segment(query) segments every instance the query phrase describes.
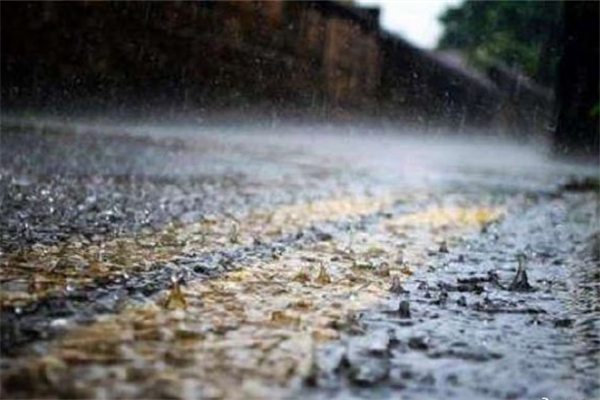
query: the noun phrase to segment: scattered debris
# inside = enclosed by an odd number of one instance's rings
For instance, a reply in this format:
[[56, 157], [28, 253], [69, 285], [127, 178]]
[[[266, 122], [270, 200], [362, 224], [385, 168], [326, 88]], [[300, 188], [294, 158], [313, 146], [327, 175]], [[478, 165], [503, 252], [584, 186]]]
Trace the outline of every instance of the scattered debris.
[[[436, 203], [422, 212], [401, 214], [407, 205], [379, 207], [368, 197], [357, 212], [351, 200], [339, 202], [314, 200], [307, 211], [304, 196], [275, 198], [273, 203], [250, 200], [247, 207], [266, 207], [258, 219], [236, 202], [227, 202], [224, 182], [239, 191], [239, 182], [220, 177], [211, 181], [206, 192], [192, 182], [182, 185], [181, 180], [161, 177], [169, 188], [157, 203], [134, 215], [130, 227], [128, 201], [140, 208], [135, 195], [154, 190], [144, 183], [107, 187], [116, 200], [132, 191], [122, 202], [91, 199], [100, 212], [80, 211], [81, 219], [66, 216], [64, 227], [51, 218], [21, 218], [14, 202], [2, 239], [17, 251], [2, 253], [2, 351], [12, 351], [3, 362], [2, 390], [6, 379], [16, 371], [19, 389], [44, 389], [38, 397], [184, 397], [196, 393], [208, 398], [255, 397], [295, 397], [288, 390], [291, 382], [304, 382], [314, 387], [340, 390], [340, 397], [360, 387], [376, 388], [382, 396], [399, 393], [417, 399], [427, 392], [433, 397], [475, 398], [482, 392], [470, 392], [471, 377], [463, 366], [482, 361], [483, 376], [489, 376], [507, 364], [492, 362], [502, 356], [518, 363], [523, 355], [509, 347], [514, 343], [535, 344], [524, 333], [531, 324], [543, 324], [543, 330], [530, 326], [541, 344], [551, 334], [570, 334], [553, 328], [579, 328], [580, 314], [557, 314], [552, 298], [565, 293], [557, 277], [551, 295], [520, 296], [494, 290], [502, 287], [497, 273], [483, 268], [504, 263], [518, 240], [536, 242], [538, 232], [543, 239], [532, 249], [540, 260], [545, 251], [568, 267], [565, 245], [555, 253], [547, 249], [547, 221], [564, 223], [576, 249], [584, 246], [576, 219], [589, 221], [579, 215], [566, 219], [561, 206], [545, 210], [521, 207], [520, 191], [495, 193], [480, 203], [481, 193], [454, 193], [456, 187], [438, 197], [437, 192], [425, 192], [423, 204]], [[509, 238], [516, 226], [495, 225], [488, 230], [488, 221], [495, 221], [505, 208], [514, 216], [514, 210], [547, 216], [531, 237]], [[549, 354], [558, 348], [549, 346], [534, 353], [536, 370], [524, 368], [526, 377], [517, 376], [516, 386], [523, 387], [552, 359], [564, 362], [565, 354]], [[211, 220], [190, 216], [190, 225], [164, 226], [169, 219], [189, 209], [218, 212]], [[224, 218], [220, 208], [205, 205], [206, 193], [216, 193], [217, 202], [244, 216], [240, 223]], [[41, 196], [39, 189], [22, 192], [9, 175], [0, 175], [0, 182], [12, 191], [8, 198]], [[24, 360], [15, 349], [34, 340], [50, 359], [36, 356]], [[531, 291], [524, 263], [509, 290]], [[75, 190], [94, 192], [107, 183], [74, 182]], [[437, 362], [428, 358], [455, 358], [442, 361], [452, 367], [449, 373], [431, 373]], [[76, 386], [99, 391], [79, 396], [66, 391], [77, 376]], [[506, 382], [494, 382], [493, 396], [515, 398], [500, 386]], [[435, 256], [449, 251], [447, 242], [436, 242], [442, 234], [453, 246], [453, 258]], [[410, 293], [401, 285], [417, 285], [410, 302], [397, 296]], [[597, 376], [597, 369], [577, 372], [577, 379]], [[63, 230], [83, 235], [59, 247], [67, 238]], [[272, 208], [298, 199], [299, 205], [287, 206], [287, 212]], [[44, 340], [55, 330], [64, 331], [59, 340]], [[583, 200], [574, 193], [552, 201]], [[19, 231], [23, 220], [32, 220], [36, 226]], [[453, 304], [470, 309], [431, 307], [448, 305], [451, 291]], [[162, 298], [161, 307], [179, 311], [165, 312], [150, 299]], [[187, 284], [173, 276], [185, 271]], [[599, 247], [597, 234], [589, 252]], [[21, 362], [27, 363], [24, 371], [15, 367]], [[412, 205], [421, 193], [406, 200]], [[595, 333], [582, 339], [596, 341]], [[99, 312], [108, 313], [90, 322]], [[67, 204], [76, 210], [77, 202]]]

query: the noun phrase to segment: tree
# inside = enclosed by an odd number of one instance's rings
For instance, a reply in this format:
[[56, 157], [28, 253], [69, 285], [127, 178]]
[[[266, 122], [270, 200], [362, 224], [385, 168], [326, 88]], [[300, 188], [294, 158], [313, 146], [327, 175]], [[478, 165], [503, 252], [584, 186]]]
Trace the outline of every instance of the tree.
[[599, 74], [600, 66], [599, 55], [600, 3], [595, 1], [570, 1], [565, 3], [564, 12], [564, 26], [562, 38], [563, 48], [559, 66], [559, 77], [556, 90], [558, 105], [558, 117], [554, 140], [555, 150], [561, 153], [572, 154], [585, 153], [599, 158], [599, 144], [600, 130], [599, 109], [600, 85]]
[[486, 67], [500, 62], [519, 69], [540, 83], [555, 89], [557, 123], [553, 138], [554, 149], [561, 154], [576, 154], [585, 153], [598, 157], [600, 136], [599, 55], [600, 1], [561, 1], [467, 1], [457, 7], [449, 9], [440, 19], [446, 29], [438, 45], [439, 49], [458, 49], [463, 51], [472, 63]]
[[464, 52], [473, 64], [486, 67], [499, 62], [520, 70], [540, 83], [550, 87], [556, 78], [556, 68], [560, 46], [559, 28], [562, 3], [554, 1], [467, 1], [458, 6], [447, 10], [439, 19], [446, 29], [438, 45], [439, 49], [458, 49]]

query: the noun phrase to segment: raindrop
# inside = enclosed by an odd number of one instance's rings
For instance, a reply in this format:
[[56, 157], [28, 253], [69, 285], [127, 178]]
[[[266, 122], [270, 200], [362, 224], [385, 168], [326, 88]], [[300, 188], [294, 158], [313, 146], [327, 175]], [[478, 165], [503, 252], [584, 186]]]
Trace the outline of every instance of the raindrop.
[[66, 319], [62, 318], [59, 318], [52, 321], [51, 320], [50, 326], [53, 328], [63, 328], [67, 326], [68, 322]]

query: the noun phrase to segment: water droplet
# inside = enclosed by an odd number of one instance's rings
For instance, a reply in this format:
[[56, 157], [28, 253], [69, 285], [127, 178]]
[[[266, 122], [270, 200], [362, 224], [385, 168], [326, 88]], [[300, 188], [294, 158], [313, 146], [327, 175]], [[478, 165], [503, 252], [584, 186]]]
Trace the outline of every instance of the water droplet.
[[51, 320], [50, 326], [53, 328], [61, 328], [65, 327], [68, 323], [66, 319], [62, 318], [59, 318], [52, 321]]

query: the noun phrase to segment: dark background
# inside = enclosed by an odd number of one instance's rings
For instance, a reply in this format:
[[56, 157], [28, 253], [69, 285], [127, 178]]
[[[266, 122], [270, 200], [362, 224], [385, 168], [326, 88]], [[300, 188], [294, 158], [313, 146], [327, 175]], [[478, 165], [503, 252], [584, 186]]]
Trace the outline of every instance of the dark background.
[[422, 50], [379, 29], [377, 9], [360, 8], [348, 2], [320, 1], [291, 2], [286, 1], [189, 2], [2, 2], [2, 105], [5, 110], [33, 109], [42, 111], [79, 112], [122, 109], [146, 112], [157, 109], [209, 114], [232, 111], [237, 117], [256, 118], [260, 116], [338, 120], [366, 119], [399, 121], [407, 125], [428, 128], [444, 127], [464, 131], [469, 129], [502, 131], [517, 136], [552, 136], [558, 152], [597, 154], [598, 145], [598, 85], [598, 2], [564, 2], [555, 13], [555, 62], [556, 78], [531, 79], [499, 64], [480, 65], [478, 70], [445, 57], [443, 53]]

